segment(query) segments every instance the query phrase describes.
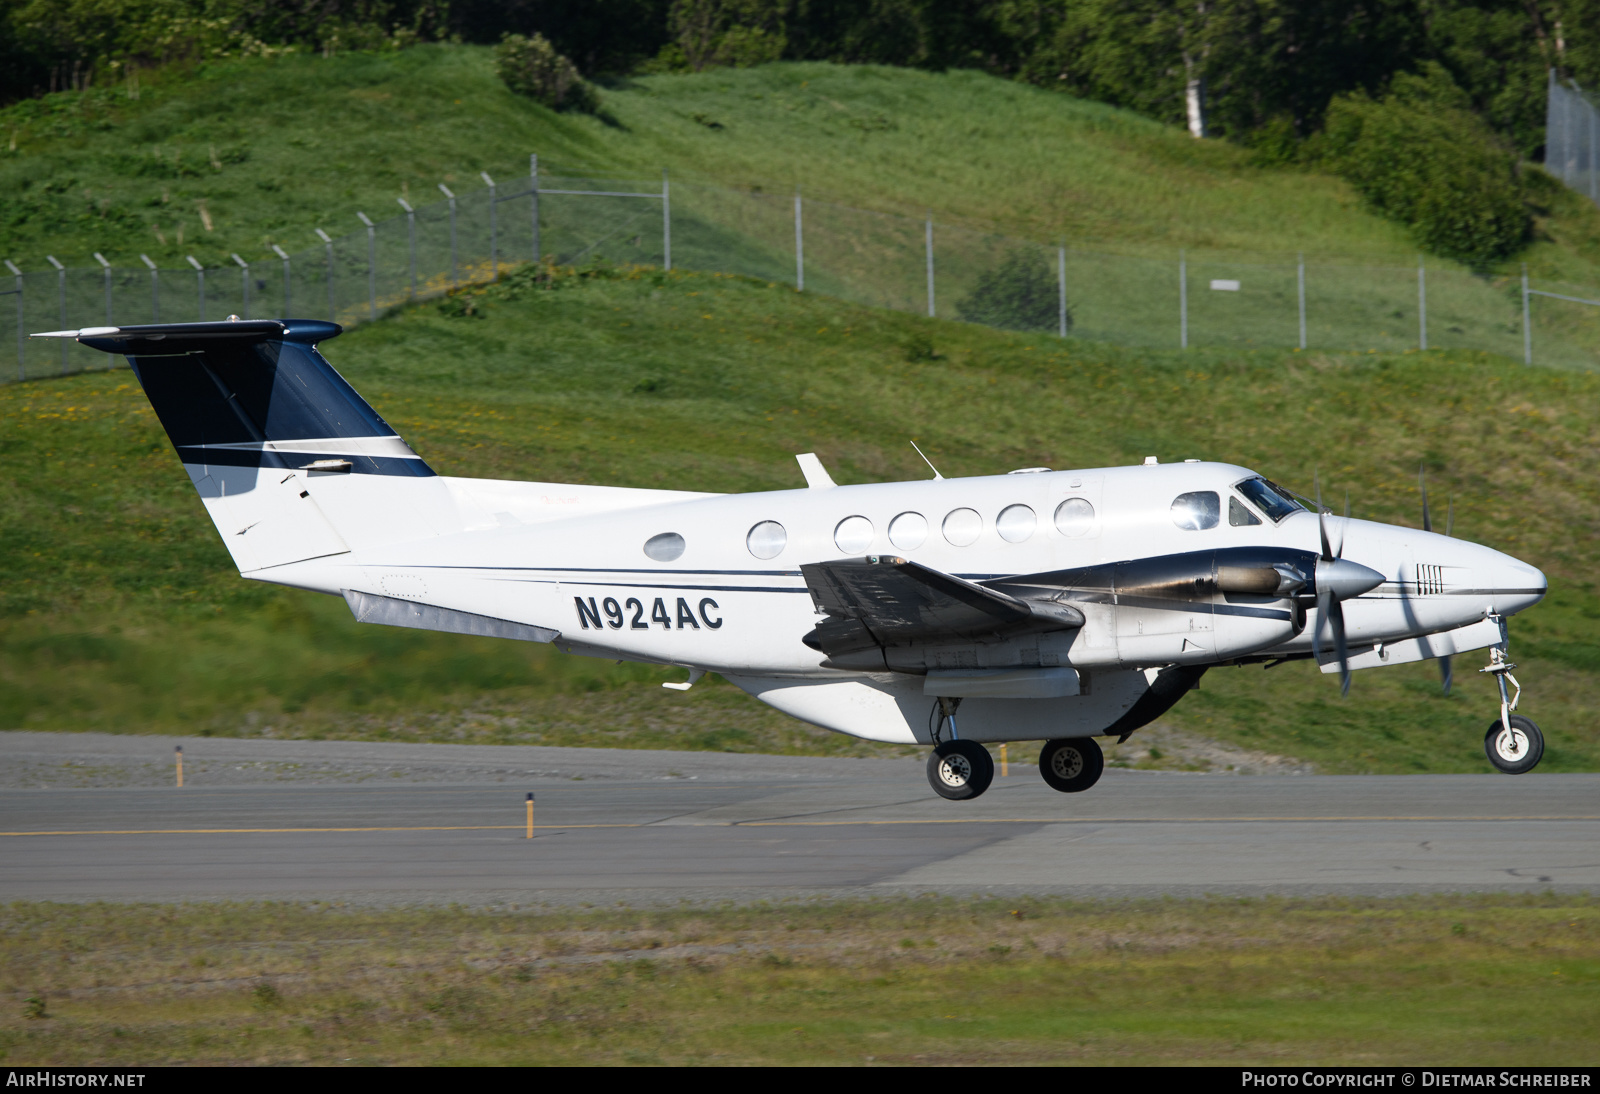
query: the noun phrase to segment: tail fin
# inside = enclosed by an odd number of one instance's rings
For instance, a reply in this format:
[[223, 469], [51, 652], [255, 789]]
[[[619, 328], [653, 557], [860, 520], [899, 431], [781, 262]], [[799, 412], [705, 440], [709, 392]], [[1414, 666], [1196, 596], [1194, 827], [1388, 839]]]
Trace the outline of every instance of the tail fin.
[[312, 497], [314, 482], [327, 476], [360, 475], [432, 477], [434, 472], [322, 357], [315, 345], [342, 332], [340, 325], [316, 321], [237, 321], [95, 328], [51, 333], [101, 350], [125, 355], [242, 573], [350, 550]]

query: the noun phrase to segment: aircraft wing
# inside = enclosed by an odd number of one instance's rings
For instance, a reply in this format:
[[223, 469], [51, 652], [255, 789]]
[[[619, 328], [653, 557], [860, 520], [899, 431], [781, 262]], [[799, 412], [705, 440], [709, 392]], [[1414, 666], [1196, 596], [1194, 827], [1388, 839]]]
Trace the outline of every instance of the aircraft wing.
[[887, 647], [915, 642], [955, 640], [1008, 633], [1073, 628], [1083, 625], [1083, 613], [1066, 604], [1021, 599], [897, 557], [873, 557], [801, 565], [802, 572], [817, 608], [830, 616], [807, 639], [808, 644], [830, 654], [877, 646]]

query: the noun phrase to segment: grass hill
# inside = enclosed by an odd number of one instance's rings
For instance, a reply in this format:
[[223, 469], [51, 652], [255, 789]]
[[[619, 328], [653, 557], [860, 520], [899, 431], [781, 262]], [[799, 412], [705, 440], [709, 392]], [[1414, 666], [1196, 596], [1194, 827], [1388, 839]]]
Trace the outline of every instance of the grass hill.
[[[525, 173], [529, 151], [553, 165], [652, 178], [665, 166], [678, 177], [786, 191], [799, 184], [811, 197], [885, 211], [930, 211], [939, 219], [1040, 239], [1169, 255], [1179, 247], [1232, 251], [1360, 254], [1407, 262], [1416, 249], [1402, 228], [1366, 211], [1346, 183], [1311, 171], [1258, 166], [1247, 151], [1109, 107], [968, 71], [937, 73], [883, 67], [786, 64], [692, 75], [640, 77], [605, 90], [602, 116], [556, 114], [502, 87], [485, 48], [435, 45], [398, 52], [223, 62], [144, 76], [138, 100], [118, 86], [58, 94], [0, 109], [0, 194], [0, 252], [28, 268], [43, 268], [46, 252], [71, 264], [92, 265], [95, 250], [126, 266], [142, 251], [171, 266], [191, 252], [209, 264], [225, 264], [232, 250], [254, 260], [276, 242], [292, 251], [314, 243], [313, 229], [354, 230], [356, 210], [388, 216], [400, 195], [435, 201], [439, 182], [475, 188], [480, 169], [504, 179]], [[1536, 241], [1524, 256], [1536, 276], [1600, 285], [1600, 215], [1584, 200], [1555, 186]]]
[[[481, 290], [471, 310], [426, 302], [354, 330], [326, 347], [331, 359], [442, 472], [726, 491], [801, 485], [792, 453], [815, 450], [843, 483], [925, 475], [906, 438], [917, 437], [947, 476], [1031, 466], [1092, 466], [1189, 457], [1238, 461], [1303, 488], [1318, 468], [1326, 490], [1350, 490], [1357, 516], [1417, 522], [1416, 467], [1425, 463], [1438, 509], [1452, 497], [1456, 532], [1532, 560], [1552, 575], [1552, 595], [1511, 627], [1528, 713], [1547, 729], [1546, 770], [1600, 770], [1600, 731], [1592, 698], [1600, 677], [1595, 568], [1600, 559], [1600, 481], [1595, 432], [1600, 376], [1523, 367], [1483, 355], [1120, 350], [866, 309], [752, 280], [684, 273], [617, 272], [563, 279], [556, 291]], [[543, 647], [356, 625], [338, 600], [239, 581], [130, 374], [118, 370], [0, 388], [0, 727], [604, 744], [807, 751], [861, 751], [872, 747], [800, 726], [710, 681], [684, 696], [659, 690], [660, 671], [564, 657]], [[1334, 771], [1484, 771], [1481, 740], [1494, 708], [1474, 656], [1460, 659], [1454, 695], [1442, 698], [1432, 664], [1357, 674], [1349, 701], [1339, 701], [1336, 680], [1305, 666], [1214, 670], [1171, 721], [1250, 748], [1303, 757]]]

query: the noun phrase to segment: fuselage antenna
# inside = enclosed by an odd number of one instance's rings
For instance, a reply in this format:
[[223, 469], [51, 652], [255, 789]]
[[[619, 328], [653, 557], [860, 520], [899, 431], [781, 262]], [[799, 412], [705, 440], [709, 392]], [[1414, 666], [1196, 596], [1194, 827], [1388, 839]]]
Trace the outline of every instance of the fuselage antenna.
[[914, 440], [910, 441], [912, 446], [917, 453], [928, 465], [933, 472], [935, 480], [942, 480], [943, 476], [939, 473], [937, 469], [928, 458], [916, 444]]

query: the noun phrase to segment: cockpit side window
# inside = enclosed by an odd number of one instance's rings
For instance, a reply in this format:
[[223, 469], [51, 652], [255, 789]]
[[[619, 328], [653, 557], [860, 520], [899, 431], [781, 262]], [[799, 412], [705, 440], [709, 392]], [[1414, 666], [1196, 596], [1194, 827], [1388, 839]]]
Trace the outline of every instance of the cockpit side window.
[[1173, 522], [1180, 528], [1188, 530], [1205, 530], [1217, 527], [1220, 517], [1220, 497], [1215, 491], [1196, 491], [1179, 495], [1170, 506]]
[[1300, 511], [1301, 507], [1283, 490], [1261, 478], [1252, 478], [1238, 484], [1235, 488], [1241, 495], [1276, 524], [1292, 513]]
[[1245, 505], [1236, 497], [1230, 495], [1229, 502], [1229, 525], [1235, 527], [1257, 526], [1263, 522]]

